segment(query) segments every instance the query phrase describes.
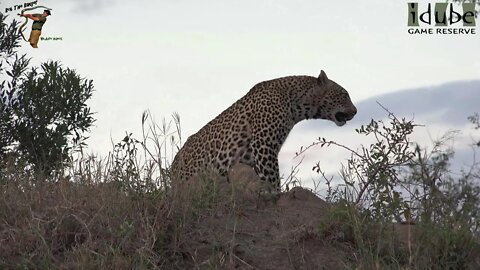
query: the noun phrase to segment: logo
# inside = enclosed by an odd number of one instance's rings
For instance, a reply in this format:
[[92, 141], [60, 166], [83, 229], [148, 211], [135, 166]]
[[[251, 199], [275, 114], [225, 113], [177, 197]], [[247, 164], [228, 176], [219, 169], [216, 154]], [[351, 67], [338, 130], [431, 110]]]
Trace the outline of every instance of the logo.
[[455, 5], [452, 3], [436, 3], [420, 4], [415, 2], [408, 3], [408, 34], [421, 34], [460, 35], [467, 35], [476, 34], [476, 25], [475, 2], [470, 3], [465, 2], [460, 5]]

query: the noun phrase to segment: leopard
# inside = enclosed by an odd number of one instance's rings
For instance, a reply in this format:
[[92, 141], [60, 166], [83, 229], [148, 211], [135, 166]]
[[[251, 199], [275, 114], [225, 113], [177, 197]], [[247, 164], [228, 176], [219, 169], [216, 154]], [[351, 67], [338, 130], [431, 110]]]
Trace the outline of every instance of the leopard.
[[278, 155], [282, 146], [290, 132], [296, 124], [303, 120], [320, 119], [332, 121], [338, 126], [343, 126], [356, 115], [357, 109], [351, 100], [348, 92], [341, 86], [329, 78], [322, 69], [318, 77], [299, 75], [284, 77], [261, 82], [257, 84], [246, 94], [187, 139], [176, 155], [170, 168], [172, 181], [189, 181], [207, 170], [212, 171], [228, 178], [228, 170], [239, 163], [252, 167], [261, 180], [269, 182], [276, 190], [280, 190], [280, 183]]

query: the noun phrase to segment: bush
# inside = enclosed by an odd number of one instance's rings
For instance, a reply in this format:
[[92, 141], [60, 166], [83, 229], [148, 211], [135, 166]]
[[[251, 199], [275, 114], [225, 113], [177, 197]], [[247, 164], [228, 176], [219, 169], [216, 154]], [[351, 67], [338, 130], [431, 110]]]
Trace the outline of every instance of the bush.
[[[49, 62], [41, 64], [40, 70], [36, 68], [28, 68], [30, 59], [26, 55], [18, 56], [14, 49], [18, 46], [19, 34], [13, 34], [0, 43], [0, 56], [4, 58], [0, 64], [0, 74], [6, 73], [10, 79], [0, 82], [0, 130], [2, 134], [0, 141], [0, 157], [4, 160], [11, 160], [10, 164], [22, 170], [31, 171], [38, 175], [50, 175], [54, 170], [62, 168], [69, 157], [73, 149], [84, 146], [86, 137], [82, 134], [88, 131], [94, 121], [93, 115], [86, 103], [92, 95], [93, 89], [92, 81], [81, 78], [74, 70], [62, 67], [58, 62]], [[17, 26], [15, 21], [7, 28], [2, 16], [0, 36], [4, 37], [15, 31]]]
[[411, 120], [399, 119], [389, 112], [388, 115], [389, 123], [373, 120], [367, 125], [356, 130], [358, 134], [372, 137], [375, 142], [367, 146], [361, 146], [356, 150], [341, 144], [321, 138], [311, 146], [318, 145], [323, 147], [334, 146], [348, 150], [351, 154], [346, 165], [342, 167], [342, 184], [332, 186], [332, 179], [327, 178], [318, 164], [312, 169], [321, 175], [328, 185], [327, 200], [333, 204], [330, 221], [320, 226], [321, 231], [330, 235], [342, 235], [343, 242], [349, 238], [361, 255], [354, 261], [364, 269], [412, 267], [418, 269], [464, 269], [479, 266], [480, 255], [480, 170], [476, 165], [459, 175], [450, 173], [449, 162], [454, 155], [454, 151], [445, 147], [446, 142], [454, 137], [455, 133], [448, 133], [433, 145], [430, 151], [411, 141], [410, 136], [417, 125]]

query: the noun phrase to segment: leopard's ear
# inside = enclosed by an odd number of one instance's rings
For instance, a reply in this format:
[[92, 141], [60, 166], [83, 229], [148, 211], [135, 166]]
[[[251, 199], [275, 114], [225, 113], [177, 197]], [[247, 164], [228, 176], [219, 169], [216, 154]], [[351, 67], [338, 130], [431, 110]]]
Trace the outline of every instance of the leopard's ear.
[[323, 86], [327, 84], [328, 80], [328, 78], [326, 74], [322, 69], [321, 72], [317, 80], [317, 82], [319, 86]]

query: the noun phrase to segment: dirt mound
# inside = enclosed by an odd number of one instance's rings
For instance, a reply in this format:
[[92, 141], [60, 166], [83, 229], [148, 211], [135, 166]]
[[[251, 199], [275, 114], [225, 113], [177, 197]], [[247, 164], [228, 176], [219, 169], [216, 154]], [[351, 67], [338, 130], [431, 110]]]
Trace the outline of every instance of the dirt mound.
[[[480, 249], [465, 250], [465, 243], [472, 240], [469, 234], [456, 234], [441, 228], [371, 222], [353, 205], [337, 203], [331, 206], [308, 190], [296, 187], [287, 192], [279, 193], [260, 180], [249, 166], [238, 165], [231, 170], [228, 179], [209, 176], [147, 192], [126, 186], [124, 182], [94, 183], [48, 182], [25, 186], [10, 182], [0, 187], [0, 269], [246, 269], [370, 269], [387, 268], [430, 269], [439, 262], [438, 254], [451, 256], [446, 262], [454, 261], [455, 269], [480, 269]], [[453, 250], [452, 254], [443, 251]]]
[[290, 192], [276, 194], [268, 193], [262, 194], [263, 188], [260, 188], [259, 181], [249, 167], [244, 166], [230, 172], [230, 184], [236, 188], [231, 196], [231, 206], [223, 209], [217, 208], [214, 214], [210, 216], [204, 216], [189, 230], [188, 253], [192, 255], [196, 265], [201, 268], [215, 267], [241, 269], [340, 269], [344, 267], [341, 260], [345, 258], [342, 249], [337, 248], [326, 241], [325, 237], [319, 234], [319, 225], [326, 216], [329, 207], [327, 203], [308, 190], [298, 187], [293, 188]]
[[300, 188], [295, 188], [287, 193], [280, 194], [277, 201], [260, 207], [252, 203], [242, 205], [238, 208], [234, 218], [229, 215], [217, 216], [202, 220], [193, 238], [198, 240], [190, 246], [197, 250], [198, 258], [209, 264], [213, 247], [218, 248], [218, 256], [225, 256], [219, 262], [225, 259], [226, 265], [234, 266], [240, 269], [321, 269], [337, 269], [341, 267], [337, 250], [327, 243], [317, 234], [319, 224], [324, 216], [327, 207], [326, 203], [307, 190]]
[[330, 207], [310, 191], [297, 187], [286, 193], [276, 193], [256, 177], [255, 173], [249, 167], [238, 167], [229, 175], [229, 180], [207, 177], [176, 189], [149, 193], [136, 192], [130, 189], [125, 190], [119, 182], [87, 184], [65, 182], [40, 184], [26, 189], [13, 184], [5, 186], [0, 205], [0, 269], [22, 268], [101, 269], [331, 269], [342, 269], [343, 250], [330, 244], [319, 232], [319, 227]]

